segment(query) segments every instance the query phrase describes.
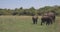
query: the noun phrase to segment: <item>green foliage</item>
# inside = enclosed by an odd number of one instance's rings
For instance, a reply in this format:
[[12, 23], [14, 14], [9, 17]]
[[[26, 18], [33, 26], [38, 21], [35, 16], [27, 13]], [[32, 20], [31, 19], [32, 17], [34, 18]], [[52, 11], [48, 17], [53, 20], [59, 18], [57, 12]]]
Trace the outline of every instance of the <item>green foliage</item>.
[[34, 15], [35, 14], [40, 15], [46, 12], [51, 11], [55, 11], [56, 15], [58, 15], [59, 17], [60, 13], [60, 6], [54, 5], [56, 6], [47, 6], [37, 9], [36, 9], [33, 7], [32, 7], [28, 9], [23, 9], [23, 7], [12, 9], [14, 10], [10, 9], [4, 9], [0, 8], [0, 15], [13, 15], [13, 13], [18, 13], [15, 15]]

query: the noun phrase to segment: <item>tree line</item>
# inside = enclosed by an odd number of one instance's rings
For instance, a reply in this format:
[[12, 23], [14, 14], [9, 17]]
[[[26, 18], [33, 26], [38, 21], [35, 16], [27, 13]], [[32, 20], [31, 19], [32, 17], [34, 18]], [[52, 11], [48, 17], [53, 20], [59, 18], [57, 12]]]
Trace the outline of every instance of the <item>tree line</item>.
[[54, 11], [58, 17], [59, 15], [60, 17], [60, 6], [54, 5], [56, 6], [47, 6], [37, 9], [36, 9], [33, 7], [32, 7], [28, 9], [23, 9], [23, 7], [12, 9], [5, 9], [7, 8], [4, 9], [0, 8], [0, 15], [14, 15], [12, 16], [16, 15], [20, 15], [18, 16], [22, 15], [26, 15], [30, 16], [35, 15], [35, 14], [40, 15], [46, 12], [50, 11]]

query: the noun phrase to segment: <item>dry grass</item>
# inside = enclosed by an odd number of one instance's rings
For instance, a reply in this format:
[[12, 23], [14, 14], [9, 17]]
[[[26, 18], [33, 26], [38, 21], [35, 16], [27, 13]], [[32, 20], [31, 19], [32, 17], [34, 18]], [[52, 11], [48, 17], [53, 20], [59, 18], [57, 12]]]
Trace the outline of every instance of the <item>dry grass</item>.
[[39, 16], [38, 23], [39, 24], [33, 25], [32, 22], [32, 18], [31, 20], [32, 16], [0, 16], [0, 32], [60, 32], [59, 28], [60, 30], [60, 23], [59, 25], [60, 19], [59, 21], [60, 17], [57, 17], [56, 22], [54, 24], [47, 26], [45, 24], [42, 26], [40, 25], [41, 19], [40, 21], [41, 16]]

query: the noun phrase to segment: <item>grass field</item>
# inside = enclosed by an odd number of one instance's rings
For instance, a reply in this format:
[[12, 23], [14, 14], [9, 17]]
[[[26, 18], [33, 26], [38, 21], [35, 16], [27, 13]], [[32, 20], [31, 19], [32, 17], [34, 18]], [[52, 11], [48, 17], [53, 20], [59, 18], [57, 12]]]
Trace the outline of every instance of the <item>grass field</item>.
[[51, 25], [47, 26], [45, 24], [41, 26], [40, 24], [41, 20], [40, 19], [41, 17], [39, 15], [38, 24], [34, 24], [36, 25], [32, 24], [32, 21], [31, 16], [0, 16], [0, 32], [60, 32], [60, 24], [59, 20], [60, 22], [60, 17], [58, 17], [56, 18], [56, 22]]

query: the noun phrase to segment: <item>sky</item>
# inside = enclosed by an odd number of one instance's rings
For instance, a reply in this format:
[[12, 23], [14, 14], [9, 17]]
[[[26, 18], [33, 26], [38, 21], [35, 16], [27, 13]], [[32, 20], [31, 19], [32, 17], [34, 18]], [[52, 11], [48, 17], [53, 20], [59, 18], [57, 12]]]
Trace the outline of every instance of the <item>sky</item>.
[[4, 8], [13, 9], [23, 7], [24, 8], [28, 8], [33, 7], [37, 9], [41, 7], [47, 6], [60, 5], [60, 0], [0, 0], [0, 8]]

